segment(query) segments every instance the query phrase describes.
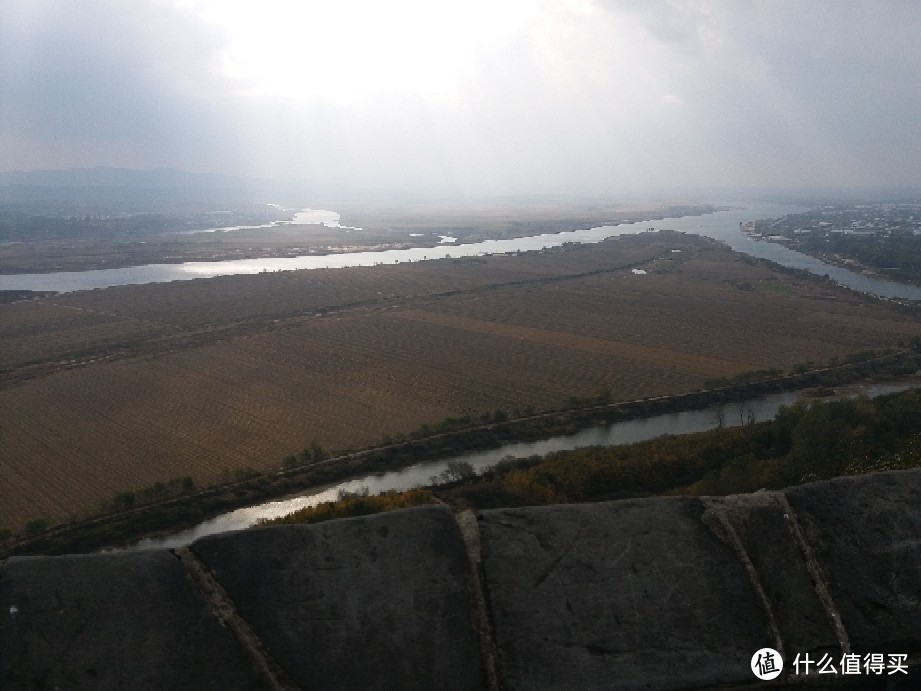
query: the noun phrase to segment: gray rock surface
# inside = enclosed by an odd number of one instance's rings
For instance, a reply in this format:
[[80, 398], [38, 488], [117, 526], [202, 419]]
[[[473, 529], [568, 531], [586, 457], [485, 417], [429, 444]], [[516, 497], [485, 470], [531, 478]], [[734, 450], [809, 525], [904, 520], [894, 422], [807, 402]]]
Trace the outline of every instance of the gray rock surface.
[[[0, 566], [0, 689], [285, 689], [640, 689], [765, 688], [750, 672], [751, 655], [764, 646], [784, 649], [787, 673], [774, 684], [802, 688], [896, 691], [921, 688], [921, 471], [903, 471], [820, 482], [787, 490], [721, 498], [654, 498], [591, 504], [495, 510], [455, 517], [447, 507], [427, 507], [309, 526], [277, 526], [204, 538], [185, 550], [10, 559]], [[840, 660], [840, 639], [855, 653], [908, 653], [909, 674], [824, 677], [792, 675], [794, 655], [809, 653], [815, 665], [825, 652]]]
[[840, 656], [840, 646], [830, 618], [820, 600], [803, 554], [791, 531], [791, 519], [775, 492], [763, 492], [755, 494], [731, 496], [721, 500], [713, 500], [714, 509], [723, 512], [735, 531], [756, 573], [775, 618], [775, 622], [787, 653], [806, 652], [828, 653]]
[[855, 652], [905, 652], [921, 650], [921, 471], [879, 473], [866, 476], [842, 478], [800, 486], [786, 491], [808, 541], [813, 547]]
[[492, 608], [502, 677], [508, 689], [690, 689], [708, 684], [752, 681], [750, 659], [755, 650], [773, 644], [762, 611], [746, 572], [731, 549], [700, 522], [703, 506], [698, 499], [621, 500], [610, 503], [486, 511], [481, 514], [480, 526], [486, 587]]
[[238, 611], [286, 673], [302, 688], [330, 689], [480, 689], [482, 684], [480, 657], [474, 626], [467, 577], [467, 556], [451, 511], [444, 507], [428, 507], [318, 524], [258, 529], [203, 539], [191, 547], [232, 599]]
[[178, 560], [168, 552], [146, 552], [133, 554], [11, 558], [0, 570], [0, 687], [6, 691], [25, 689], [132, 689], [223, 690], [264, 688], [235, 640], [212, 613], [207, 602], [188, 579]]

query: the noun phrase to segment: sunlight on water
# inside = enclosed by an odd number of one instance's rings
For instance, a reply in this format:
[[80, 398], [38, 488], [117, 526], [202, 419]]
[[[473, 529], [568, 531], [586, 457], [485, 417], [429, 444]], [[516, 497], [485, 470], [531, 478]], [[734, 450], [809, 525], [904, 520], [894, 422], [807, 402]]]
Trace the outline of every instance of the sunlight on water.
[[[741, 426], [749, 416], [758, 421], [772, 419], [782, 406], [794, 403], [800, 392], [788, 392], [756, 398], [742, 403], [648, 417], [584, 429], [572, 435], [559, 436], [539, 441], [507, 444], [494, 449], [467, 453], [436, 461], [424, 462], [395, 471], [370, 475], [306, 492], [299, 496], [243, 508], [224, 514], [166, 538], [149, 538], [141, 541], [128, 549], [153, 549], [183, 546], [205, 536], [252, 527], [262, 520], [284, 516], [302, 508], [336, 500], [341, 492], [357, 492], [366, 489], [373, 495], [390, 490], [400, 491], [437, 483], [452, 461], [469, 463], [478, 473], [506, 458], [525, 458], [590, 446], [610, 446], [634, 443], [667, 435], [682, 435], [716, 428], [721, 417], [726, 427]], [[919, 386], [918, 380], [856, 387], [855, 395], [879, 396]]]
[[[0, 276], [0, 290], [40, 290], [64, 292], [120, 285], [152, 283], [240, 274], [308, 269], [358, 267], [447, 258], [512, 253], [558, 247], [566, 243], [594, 244], [615, 236], [645, 232], [651, 227], [649, 220], [580, 230], [456, 245], [441, 244], [435, 247], [333, 254], [326, 255], [147, 265], [117, 269], [41, 274], [21, 274]], [[739, 230], [739, 223], [756, 219], [777, 217], [803, 210], [803, 207], [763, 204], [742, 206], [706, 215], [664, 219], [654, 222], [657, 229], [667, 229], [714, 238], [729, 245], [732, 249], [755, 257], [767, 259], [788, 267], [828, 276], [838, 284], [855, 290], [885, 297], [921, 300], [921, 288], [865, 276], [831, 265], [777, 244], [751, 239]], [[338, 217], [337, 212], [305, 209], [306, 218]]]

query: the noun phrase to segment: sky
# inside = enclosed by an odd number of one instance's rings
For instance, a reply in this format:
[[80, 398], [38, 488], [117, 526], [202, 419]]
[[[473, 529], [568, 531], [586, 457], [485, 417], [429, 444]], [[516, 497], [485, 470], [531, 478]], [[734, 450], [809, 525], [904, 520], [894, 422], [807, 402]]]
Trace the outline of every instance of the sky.
[[304, 2], [207, 0], [0, 0], [0, 171], [106, 166], [148, 169], [167, 168], [269, 178], [321, 181], [344, 188], [489, 193], [573, 193], [630, 196], [665, 190], [717, 188], [921, 188], [921, 4], [915, 0], [869, 2], [848, 0], [416, 0]]

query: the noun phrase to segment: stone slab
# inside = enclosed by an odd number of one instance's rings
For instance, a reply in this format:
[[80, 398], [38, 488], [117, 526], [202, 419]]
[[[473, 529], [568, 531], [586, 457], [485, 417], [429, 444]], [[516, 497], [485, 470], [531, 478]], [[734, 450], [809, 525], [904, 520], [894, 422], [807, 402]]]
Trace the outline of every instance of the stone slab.
[[168, 551], [105, 555], [11, 558], [0, 569], [0, 688], [10, 691], [21, 689], [140, 689], [215, 690], [264, 688], [238, 643], [213, 614], [205, 599], [193, 586], [180, 562]]
[[479, 645], [473, 625], [465, 548], [450, 510], [445, 507], [422, 507], [362, 518], [341, 520], [314, 525], [278, 526], [204, 538], [190, 547], [231, 597], [238, 611], [286, 673], [302, 688], [331, 689], [479, 689], [482, 684]]
[[595, 504], [482, 511], [480, 525], [486, 587], [493, 614], [502, 680], [508, 689], [683, 689], [721, 683], [752, 682], [750, 659], [755, 650], [773, 644], [762, 606], [735, 551], [702, 524], [703, 504], [697, 499], [675, 498], [623, 501]]
[[913, 652], [921, 650], [921, 490], [921, 471], [896, 471], [813, 483], [790, 489], [785, 493], [798, 518], [802, 531], [814, 550], [855, 652]]
[[770, 604], [785, 650], [791, 659], [797, 653], [813, 652], [840, 656], [841, 650], [829, 615], [823, 607], [806, 564], [805, 558], [790, 529], [790, 518], [778, 500], [778, 492], [762, 492], [710, 500], [713, 510], [722, 512], [735, 531], [756, 572], [764, 592]]

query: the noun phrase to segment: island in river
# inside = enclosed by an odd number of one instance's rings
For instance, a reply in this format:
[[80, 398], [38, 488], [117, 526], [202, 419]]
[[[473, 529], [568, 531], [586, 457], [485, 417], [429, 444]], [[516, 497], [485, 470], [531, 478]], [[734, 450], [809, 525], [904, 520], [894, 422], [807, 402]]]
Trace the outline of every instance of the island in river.
[[352, 202], [335, 204], [337, 211], [314, 214], [275, 205], [247, 205], [233, 213], [192, 212], [170, 207], [158, 213], [115, 213], [77, 218], [46, 213], [38, 215], [0, 206], [0, 275], [98, 270], [142, 265], [289, 257], [436, 246], [447, 236], [462, 244], [494, 239], [506, 239], [671, 217], [706, 214], [717, 207], [699, 204], [608, 204], [545, 200], [527, 204], [522, 202], [481, 202], [466, 204], [418, 204], [389, 207]]
[[918, 309], [869, 297], [819, 278], [745, 257], [712, 240], [672, 231], [620, 236], [592, 245], [569, 245], [517, 255], [476, 256], [376, 266], [245, 275], [74, 292], [0, 304], [0, 405], [5, 412], [0, 421], [0, 528], [14, 533], [96, 515], [101, 505], [126, 507], [178, 489], [207, 487], [281, 469], [289, 458], [308, 450], [337, 455], [398, 440], [450, 418], [523, 415], [550, 411], [602, 395], [612, 402], [696, 391], [711, 381], [760, 370], [819, 367], [870, 349], [899, 347], [918, 336]]

